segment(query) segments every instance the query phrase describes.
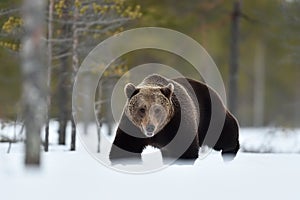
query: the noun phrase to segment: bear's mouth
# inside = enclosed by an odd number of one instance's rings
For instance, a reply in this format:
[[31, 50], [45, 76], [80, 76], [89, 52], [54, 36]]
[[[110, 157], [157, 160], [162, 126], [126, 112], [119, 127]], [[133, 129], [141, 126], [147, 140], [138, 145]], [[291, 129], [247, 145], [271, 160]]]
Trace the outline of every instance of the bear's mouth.
[[154, 136], [154, 132], [146, 132], [145, 136], [146, 135], [148, 137], [153, 137]]
[[148, 124], [144, 127], [143, 125], [143, 129], [142, 127], [144, 133], [146, 137], [153, 137], [155, 134], [156, 129], [155, 125], [154, 125], [150, 123], [151, 124]]
[[142, 128], [142, 132], [145, 136], [149, 138], [149, 137], [153, 137], [155, 134], [155, 130], [151, 131], [147, 130], [144, 128]]

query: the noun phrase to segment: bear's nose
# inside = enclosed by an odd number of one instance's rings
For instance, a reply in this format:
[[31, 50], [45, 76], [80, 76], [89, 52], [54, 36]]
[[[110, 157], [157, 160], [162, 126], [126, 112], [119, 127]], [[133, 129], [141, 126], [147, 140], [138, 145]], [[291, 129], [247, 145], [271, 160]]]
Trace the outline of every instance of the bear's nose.
[[155, 126], [151, 124], [150, 124], [146, 126], [146, 131], [149, 132], [153, 132], [155, 130]]

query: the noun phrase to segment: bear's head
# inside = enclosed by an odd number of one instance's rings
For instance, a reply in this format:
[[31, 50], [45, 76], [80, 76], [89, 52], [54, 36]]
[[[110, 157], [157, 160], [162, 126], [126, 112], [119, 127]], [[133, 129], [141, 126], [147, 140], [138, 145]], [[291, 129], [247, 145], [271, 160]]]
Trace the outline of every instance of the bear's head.
[[124, 90], [127, 97], [128, 98], [127, 105], [124, 110], [125, 114], [134, 125], [137, 126], [146, 137], [152, 137], [164, 128], [169, 122], [173, 116], [174, 110], [171, 98], [174, 91], [174, 86], [171, 82], [166, 86], [161, 87], [148, 85], [137, 87], [131, 83], [130, 83], [125, 86]]

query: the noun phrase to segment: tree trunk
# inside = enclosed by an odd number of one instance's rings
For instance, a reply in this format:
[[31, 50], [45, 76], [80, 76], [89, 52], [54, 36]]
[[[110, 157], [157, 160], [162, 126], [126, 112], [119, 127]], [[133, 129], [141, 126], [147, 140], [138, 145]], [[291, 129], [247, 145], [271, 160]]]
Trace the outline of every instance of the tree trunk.
[[254, 63], [254, 103], [253, 107], [254, 111], [253, 117], [253, 125], [256, 127], [263, 126], [264, 120], [264, 106], [265, 86], [265, 51], [263, 43], [259, 41], [256, 47], [256, 51]]
[[46, 104], [47, 93], [46, 88], [46, 77], [47, 65], [43, 62], [44, 52], [42, 39], [43, 35], [44, 19], [44, 11], [45, 1], [41, 0], [24, 0], [24, 8], [23, 12], [24, 26], [25, 31], [23, 39], [22, 60], [23, 91], [22, 95], [23, 113], [26, 133], [25, 156], [25, 165], [40, 165], [40, 151], [41, 139], [40, 135], [42, 127], [45, 121]]
[[[57, 96], [58, 100], [58, 105], [59, 113], [58, 115], [59, 127], [58, 134], [59, 132], [58, 142], [61, 146], [66, 144], [66, 132], [67, 124], [70, 119], [71, 112], [70, 95], [71, 88], [70, 85], [70, 57], [67, 55], [70, 51], [71, 45], [63, 43], [65, 44], [59, 45], [60, 50], [58, 55], [66, 55], [59, 58], [60, 65], [58, 73], [59, 76], [58, 81], [58, 89], [57, 87], [58, 92]], [[60, 30], [61, 30], [60, 39], [66, 39], [71, 37], [72, 32], [72, 28], [71, 24], [63, 24]], [[70, 19], [69, 14], [70, 10], [68, 9], [74, 2], [67, 0], [69, 1], [64, 1], [65, 6], [62, 9], [62, 14], [61, 21], [69, 21]]]
[[[74, 22], [72, 26], [73, 35], [72, 55], [72, 65], [73, 69], [72, 78], [72, 83], [74, 83], [76, 74], [78, 70], [79, 66], [78, 49], [78, 32], [76, 23], [78, 19], [79, 13], [78, 8], [76, 5], [74, 8], [74, 13], [73, 20]], [[71, 148], [70, 150], [72, 151], [76, 149], [76, 128], [73, 116], [71, 116], [72, 125], [71, 141]]]
[[[294, 113], [294, 127], [299, 127], [300, 121], [300, 92], [299, 88], [295, 90], [295, 96]], [[300, 86], [300, 79], [298, 78], [296, 82], [296, 85]], [[300, 77], [300, 70], [296, 71], [298, 72], [294, 72], [297, 73], [297, 77]]]
[[49, 0], [49, 5], [48, 9], [49, 13], [48, 26], [48, 66], [48, 72], [47, 85], [48, 89], [47, 106], [47, 111], [46, 116], [47, 118], [45, 130], [45, 137], [44, 148], [45, 152], [48, 152], [49, 144], [49, 127], [50, 115], [51, 97], [51, 82], [52, 58], [52, 43], [51, 41], [53, 33], [52, 26], [53, 14], [53, 10], [54, 0]]
[[71, 145], [70, 149], [71, 151], [75, 151], [76, 149], [76, 127], [74, 119], [72, 117], [71, 122]]
[[238, 92], [238, 86], [237, 88], [238, 80], [238, 68], [239, 62], [238, 64], [239, 58], [239, 44], [240, 28], [239, 26], [241, 14], [241, 0], [238, 0], [234, 2], [234, 9], [232, 14], [231, 31], [230, 53], [229, 74], [229, 108], [232, 113], [236, 115], [237, 113]]
[[104, 89], [105, 93], [104, 96], [106, 97], [106, 101], [105, 101], [104, 105], [106, 109], [104, 114], [105, 116], [105, 120], [108, 130], [108, 135], [110, 136], [112, 135], [113, 127], [115, 121], [114, 120], [112, 111], [111, 106], [111, 99], [113, 90], [115, 85], [118, 80], [116, 77], [109, 77], [106, 81], [106, 85]]
[[102, 107], [102, 93], [103, 95], [102, 86], [103, 80], [102, 82], [101, 78], [98, 84], [98, 87], [96, 95], [96, 104], [95, 108], [96, 114], [98, 120], [97, 129], [97, 153], [100, 153], [101, 149], [100, 145], [101, 141], [101, 131], [103, 122], [102, 115], [102, 111], [101, 113]]
[[58, 96], [59, 120], [59, 127], [58, 134], [59, 132], [58, 142], [61, 146], [66, 144], [66, 129], [68, 120], [69, 110], [68, 108], [69, 104], [69, 100], [68, 81], [68, 58], [64, 57], [60, 59], [61, 65], [59, 69], [58, 91]]

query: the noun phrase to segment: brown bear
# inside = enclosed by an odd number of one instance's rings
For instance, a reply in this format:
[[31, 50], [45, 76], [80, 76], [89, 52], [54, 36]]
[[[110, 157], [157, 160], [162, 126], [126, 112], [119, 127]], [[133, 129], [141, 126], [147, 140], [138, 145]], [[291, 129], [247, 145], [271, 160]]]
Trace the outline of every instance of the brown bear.
[[205, 84], [188, 78], [183, 78], [169, 79], [156, 74], [146, 77], [137, 87], [130, 83], [125, 86], [124, 90], [128, 99], [124, 108], [109, 156], [112, 163], [116, 163], [120, 159], [127, 159], [141, 160], [141, 154], [145, 147], [149, 145], [160, 149], [162, 154], [163, 158], [179, 159], [193, 161], [198, 158], [199, 148], [205, 144], [215, 150], [222, 151], [223, 158], [234, 158], [239, 149], [239, 126], [237, 121], [233, 115], [226, 109], [221, 100], [214, 90]]

